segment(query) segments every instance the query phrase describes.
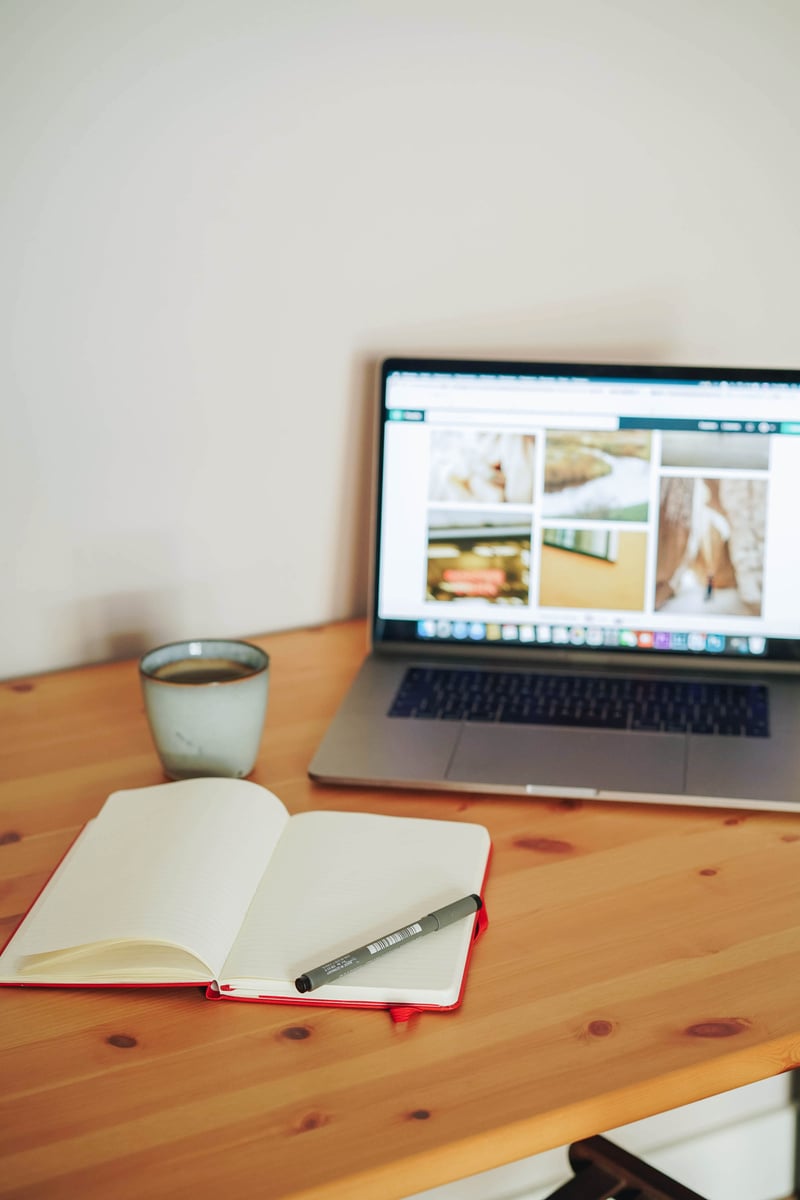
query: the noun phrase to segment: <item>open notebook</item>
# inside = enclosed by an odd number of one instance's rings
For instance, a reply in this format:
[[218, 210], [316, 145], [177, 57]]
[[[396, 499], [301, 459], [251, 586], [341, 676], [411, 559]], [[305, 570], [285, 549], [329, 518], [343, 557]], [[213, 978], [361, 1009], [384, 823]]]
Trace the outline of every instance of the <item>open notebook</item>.
[[199, 779], [116, 792], [84, 828], [0, 956], [0, 984], [98, 986], [205, 985], [211, 997], [304, 1003], [451, 1008], [460, 1003], [469, 956], [482, 914], [422, 938], [302, 997], [293, 982], [304, 972], [483, 887], [490, 851], [488, 830], [473, 823], [323, 811], [290, 815], [274, 794], [252, 782], [227, 779]]

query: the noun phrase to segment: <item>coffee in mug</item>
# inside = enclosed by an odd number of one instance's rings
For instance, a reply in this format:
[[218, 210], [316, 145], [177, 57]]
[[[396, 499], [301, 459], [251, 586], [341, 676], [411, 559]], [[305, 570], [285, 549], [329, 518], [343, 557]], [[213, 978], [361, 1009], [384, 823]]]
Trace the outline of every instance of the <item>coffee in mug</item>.
[[243, 678], [255, 673], [256, 668], [247, 664], [224, 658], [204, 658], [200, 656], [193, 658], [188, 658], [166, 663], [152, 672], [153, 678], [175, 683], [194, 684], [221, 683]]
[[205, 639], [172, 643], [147, 652], [140, 661], [139, 668], [145, 706], [154, 742], [166, 774], [174, 779], [208, 776], [243, 777], [251, 773], [255, 764], [263, 730], [268, 696], [269, 656], [258, 647], [248, 642], [220, 639]]

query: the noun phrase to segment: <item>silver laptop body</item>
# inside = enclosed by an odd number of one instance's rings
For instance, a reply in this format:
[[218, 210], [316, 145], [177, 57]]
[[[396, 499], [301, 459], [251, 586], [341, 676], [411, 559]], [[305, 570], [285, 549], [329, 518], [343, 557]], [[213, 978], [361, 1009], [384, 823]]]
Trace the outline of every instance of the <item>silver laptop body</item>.
[[796, 529], [800, 500], [800, 371], [472, 361], [392, 358], [382, 364], [379, 395], [371, 650], [309, 766], [311, 778], [329, 783], [793, 810], [800, 806], [800, 570]]

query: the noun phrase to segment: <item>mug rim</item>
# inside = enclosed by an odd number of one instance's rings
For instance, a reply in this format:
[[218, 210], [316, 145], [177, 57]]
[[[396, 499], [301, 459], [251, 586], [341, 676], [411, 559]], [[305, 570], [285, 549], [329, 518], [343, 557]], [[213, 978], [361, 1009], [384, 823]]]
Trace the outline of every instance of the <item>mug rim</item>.
[[[248, 674], [236, 679], [213, 681], [202, 686], [219, 686], [246, 682], [269, 670], [270, 655], [260, 647], [244, 639], [202, 637], [182, 639], [161, 644], [146, 651], [139, 659], [138, 666], [140, 676], [159, 684], [164, 684], [176, 687], [190, 687], [197, 688], [197, 684], [161, 678], [155, 675], [154, 671], [161, 667], [184, 658], [221, 657], [201, 650], [192, 653], [191, 647], [214, 645], [220, 647], [243, 647], [257, 656], [260, 665], [252, 667]], [[169, 650], [182, 650], [183, 653], [164, 659], [155, 666], [148, 665], [148, 660]], [[242, 658], [234, 661], [245, 661]]]

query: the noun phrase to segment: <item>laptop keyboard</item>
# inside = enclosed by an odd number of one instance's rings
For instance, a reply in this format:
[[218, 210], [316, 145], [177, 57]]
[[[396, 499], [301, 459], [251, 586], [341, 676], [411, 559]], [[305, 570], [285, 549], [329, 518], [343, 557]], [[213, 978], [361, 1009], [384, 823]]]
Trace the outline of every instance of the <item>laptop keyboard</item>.
[[757, 737], [769, 737], [768, 689], [764, 685], [721, 682], [673, 681], [514, 671], [414, 666], [407, 670], [388, 714], [392, 717], [583, 727], [654, 732], [669, 732]]

